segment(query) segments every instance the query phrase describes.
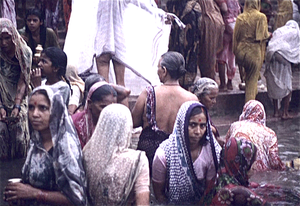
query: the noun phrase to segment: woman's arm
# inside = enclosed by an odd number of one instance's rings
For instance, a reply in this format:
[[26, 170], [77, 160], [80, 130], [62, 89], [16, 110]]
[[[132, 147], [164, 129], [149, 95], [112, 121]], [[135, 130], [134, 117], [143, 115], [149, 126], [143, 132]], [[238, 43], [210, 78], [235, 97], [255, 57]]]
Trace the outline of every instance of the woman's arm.
[[22, 101], [25, 94], [27, 85], [26, 86], [25, 77], [24, 75], [21, 71], [20, 77], [18, 81], [17, 88], [17, 90], [15, 98], [15, 105], [13, 110], [12, 111], [11, 116], [13, 117], [17, 117], [19, 114], [20, 110], [20, 106]]
[[25, 200], [34, 200], [38, 202], [39, 203], [45, 203], [53, 205], [64, 205], [69, 206], [67, 205], [72, 205], [71, 203], [64, 194], [58, 191], [51, 191], [41, 190], [31, 186], [32, 185], [20, 183], [9, 183], [6, 187], [4, 192], [5, 200], [5, 201], [10, 202], [20, 200], [20, 201]]
[[131, 114], [132, 114], [133, 123], [133, 127], [135, 128], [141, 126], [143, 126], [143, 117], [145, 104], [147, 97], [147, 92], [145, 89], [139, 96], [135, 104]]
[[108, 84], [111, 86], [116, 90], [117, 94], [117, 100], [118, 104], [120, 102], [129, 96], [131, 92], [131, 90], [123, 86], [118, 85], [114, 84]]

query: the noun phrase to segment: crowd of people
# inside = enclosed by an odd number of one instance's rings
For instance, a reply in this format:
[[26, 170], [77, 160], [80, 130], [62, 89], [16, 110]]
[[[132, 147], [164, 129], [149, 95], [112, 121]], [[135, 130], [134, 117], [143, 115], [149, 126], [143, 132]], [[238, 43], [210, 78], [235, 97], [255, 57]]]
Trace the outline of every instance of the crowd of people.
[[[250, 174], [270, 170], [283, 171], [289, 168], [280, 160], [276, 133], [266, 125], [266, 115], [264, 105], [255, 99], [261, 66], [266, 63], [265, 74], [270, 98], [274, 99], [274, 115], [279, 116], [278, 100], [283, 99], [283, 119], [291, 118], [288, 110], [291, 93], [292, 64], [300, 64], [300, 35], [299, 26], [286, 11], [292, 4], [291, 0], [279, 1], [275, 30], [272, 34], [268, 29], [268, 19], [261, 11], [261, 0], [247, 0], [242, 4], [236, 0], [181, 1], [152, 1], [142, 2], [137, 1], [107, 1], [97, 5], [90, 15], [96, 11], [101, 13], [94, 22], [101, 25], [89, 34], [88, 42], [95, 41], [97, 46], [87, 52], [96, 51], [86, 61], [95, 61], [97, 68], [95, 73], [88, 72], [81, 76], [82, 64], [76, 64], [69, 47], [65, 52], [58, 43], [55, 15], [59, 1], [36, 3], [37, 7], [28, 10], [25, 16], [25, 27], [18, 31], [14, 22], [6, 18], [0, 18], [0, 159], [26, 158], [21, 173], [21, 182], [7, 184], [4, 190], [3, 199], [10, 204], [32, 205], [151, 205], [150, 195], [152, 187], [157, 204], [169, 205], [268, 205], [289, 194], [277, 185], [276, 198], [262, 195], [269, 188], [249, 181]], [[125, 86], [124, 77], [125, 67], [129, 67], [139, 75], [126, 53], [131, 44], [124, 46], [126, 33], [118, 33], [126, 24], [126, 11], [136, 5], [144, 15], [151, 15], [158, 25], [177, 22], [170, 34], [170, 49], [157, 56], [156, 74], [161, 84], [151, 84], [142, 90], [131, 110], [128, 101], [131, 90]], [[225, 137], [221, 137], [209, 114], [220, 92], [233, 89], [232, 79], [237, 68], [235, 60], [241, 73], [241, 81], [245, 83], [245, 103], [238, 121], [232, 123]], [[70, 17], [71, 8], [79, 9], [79, 5], [64, 1], [66, 22], [70, 21], [68, 32], [74, 31], [74, 20], [78, 19], [77, 13]], [[142, 128], [136, 148], [132, 146], [132, 136], [134, 128]], [[109, 82], [110, 59], [116, 75], [116, 84]], [[192, 30], [194, 45], [189, 38], [185, 44], [179, 31], [183, 29], [185, 38], [191, 35], [188, 29]], [[158, 49], [159, 39], [165, 32], [154, 34], [160, 34], [152, 50], [157, 55], [162, 51]], [[216, 71], [219, 72], [220, 82], [216, 81]], [[196, 78], [198, 67], [201, 77]], [[87, 13], [89, 7], [85, 7], [82, 11]], [[166, 31], [166, 27], [162, 26], [160, 31]], [[188, 21], [185, 27], [181, 21]], [[47, 26], [52, 24], [52, 29]]]

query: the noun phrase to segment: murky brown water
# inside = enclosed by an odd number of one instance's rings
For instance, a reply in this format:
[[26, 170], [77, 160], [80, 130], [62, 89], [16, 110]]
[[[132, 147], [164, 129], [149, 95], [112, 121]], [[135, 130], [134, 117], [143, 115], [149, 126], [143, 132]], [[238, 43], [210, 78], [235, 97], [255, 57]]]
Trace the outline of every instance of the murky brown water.
[[[278, 138], [279, 153], [281, 160], [288, 161], [294, 159], [300, 155], [300, 117], [290, 120], [285, 121], [275, 120], [271, 121], [267, 121], [267, 126], [273, 129], [276, 133]], [[250, 180], [262, 184], [272, 184], [295, 190], [298, 193], [300, 193], [300, 171], [290, 170], [288, 171], [279, 172], [277, 171], [270, 171], [257, 173], [252, 176]], [[21, 169], [25, 159], [16, 159], [16, 160], [0, 162], [0, 202], [1, 206], [6, 204], [2, 199], [3, 190], [6, 184], [7, 179], [15, 177], [20, 177]], [[300, 205], [300, 202], [280, 202], [272, 205]], [[221, 135], [226, 132], [226, 128], [223, 128], [224, 131], [220, 131]], [[155, 196], [151, 195], [151, 200]]]

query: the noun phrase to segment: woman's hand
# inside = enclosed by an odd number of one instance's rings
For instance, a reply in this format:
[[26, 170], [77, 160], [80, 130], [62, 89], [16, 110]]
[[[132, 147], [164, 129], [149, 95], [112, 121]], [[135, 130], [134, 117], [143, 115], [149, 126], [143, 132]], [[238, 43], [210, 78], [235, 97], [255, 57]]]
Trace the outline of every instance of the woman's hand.
[[6, 110], [4, 108], [0, 108], [0, 120], [2, 120], [6, 118]]
[[11, 117], [18, 117], [19, 113], [19, 109], [18, 108], [14, 108], [11, 113]]
[[39, 190], [27, 184], [19, 183], [9, 183], [6, 187], [4, 193], [4, 200], [8, 202], [16, 201], [21, 200], [26, 200], [35, 199], [36, 195], [38, 194]]
[[39, 68], [35, 68], [37, 69], [32, 69], [30, 73], [31, 77], [31, 83], [34, 89], [35, 88], [39, 86], [41, 86], [41, 69]]

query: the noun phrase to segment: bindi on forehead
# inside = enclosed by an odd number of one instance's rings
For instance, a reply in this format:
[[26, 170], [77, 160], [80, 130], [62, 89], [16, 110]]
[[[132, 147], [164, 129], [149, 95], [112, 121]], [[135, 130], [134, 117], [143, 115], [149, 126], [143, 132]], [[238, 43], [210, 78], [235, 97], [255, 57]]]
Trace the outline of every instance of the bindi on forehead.
[[35, 107], [37, 104], [36, 100], [34, 103]]
[[199, 118], [198, 121], [199, 122], [203, 121]]

